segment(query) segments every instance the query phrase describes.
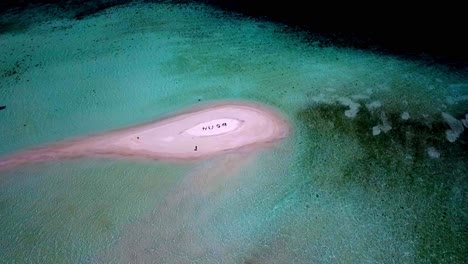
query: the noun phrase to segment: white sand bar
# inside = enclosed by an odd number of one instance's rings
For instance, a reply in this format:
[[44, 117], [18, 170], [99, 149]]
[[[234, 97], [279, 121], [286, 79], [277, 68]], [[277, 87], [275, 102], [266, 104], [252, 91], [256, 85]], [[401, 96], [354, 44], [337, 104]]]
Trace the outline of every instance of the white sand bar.
[[97, 145], [91, 146], [99, 151], [111, 151], [121, 155], [130, 155], [139, 154], [156, 158], [192, 158], [210, 155], [220, 152], [253, 144], [269, 142], [287, 136], [288, 126], [283, 118], [266, 108], [249, 104], [233, 103], [226, 104], [213, 105], [150, 124], [137, 127], [129, 131], [121, 131], [108, 135], [105, 140], [97, 139]]
[[111, 155], [149, 158], [154, 159], [190, 159], [211, 156], [224, 151], [232, 150], [248, 146], [253, 147], [278, 140], [287, 136], [289, 132], [289, 125], [283, 116], [268, 107], [256, 104], [241, 102], [225, 102], [221, 103], [205, 105], [162, 120], [79, 139], [72, 140], [26, 151], [0, 159], [0, 169], [25, 163], [60, 158], [71, 158], [92, 155], [107, 156]]

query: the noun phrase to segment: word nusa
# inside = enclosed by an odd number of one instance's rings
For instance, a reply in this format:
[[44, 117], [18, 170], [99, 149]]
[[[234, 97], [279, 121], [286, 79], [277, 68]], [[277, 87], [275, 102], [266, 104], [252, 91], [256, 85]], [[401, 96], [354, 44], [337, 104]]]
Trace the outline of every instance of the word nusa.
[[219, 124], [203, 127], [202, 126], [202, 130], [211, 130], [215, 128], [220, 128], [224, 126], [227, 126], [227, 123], [221, 123], [223, 124]]

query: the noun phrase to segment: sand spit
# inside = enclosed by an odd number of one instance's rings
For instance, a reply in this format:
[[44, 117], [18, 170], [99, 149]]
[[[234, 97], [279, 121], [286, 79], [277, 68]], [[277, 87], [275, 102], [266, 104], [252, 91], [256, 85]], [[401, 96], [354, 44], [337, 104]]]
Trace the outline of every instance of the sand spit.
[[62, 142], [25, 151], [0, 158], [0, 170], [15, 167], [22, 164], [65, 158], [74, 158], [86, 156], [129, 157], [151, 159], [167, 159], [178, 160], [202, 158], [237, 149], [255, 148], [264, 144], [276, 141], [287, 136], [290, 128], [285, 118], [275, 111], [266, 106], [247, 102], [219, 102], [193, 108], [167, 118], [144, 124], [77, 139]]

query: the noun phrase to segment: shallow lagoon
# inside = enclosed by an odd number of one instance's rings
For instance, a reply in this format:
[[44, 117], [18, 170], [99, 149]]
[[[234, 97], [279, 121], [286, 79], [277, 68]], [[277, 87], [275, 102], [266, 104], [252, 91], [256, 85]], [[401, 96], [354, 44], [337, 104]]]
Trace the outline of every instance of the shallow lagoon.
[[79, 20], [58, 17], [46, 7], [28, 11], [35, 23], [2, 31], [0, 39], [0, 104], [7, 106], [0, 114], [4, 126], [0, 127], [0, 154], [4, 155], [35, 146], [68, 138], [96, 133], [156, 119], [188, 106], [213, 100], [236, 99], [256, 101], [273, 106], [285, 114], [293, 125], [293, 134], [278, 144], [255, 153], [229, 153], [215, 158], [184, 163], [91, 159], [83, 159], [36, 164], [0, 173], [0, 261], [7, 263], [129, 263], [311, 263], [416, 262], [463, 263], [468, 247], [466, 130], [450, 142], [460, 127], [443, 113], [462, 121], [468, 111], [468, 75], [464, 71], [367, 51], [324, 46], [284, 26], [230, 14], [202, 5], [142, 4], [117, 6]]

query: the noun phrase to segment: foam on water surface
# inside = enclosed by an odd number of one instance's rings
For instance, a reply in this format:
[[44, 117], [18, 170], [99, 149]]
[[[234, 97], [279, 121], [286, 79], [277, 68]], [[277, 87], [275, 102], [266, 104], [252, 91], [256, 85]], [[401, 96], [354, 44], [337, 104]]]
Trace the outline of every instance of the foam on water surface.
[[[195, 263], [310, 263], [344, 262], [361, 263], [416, 262], [463, 263], [467, 250], [467, 197], [466, 124], [468, 76], [466, 72], [361, 50], [321, 46], [284, 26], [231, 14], [202, 5], [136, 3], [117, 7], [77, 20], [49, 16], [47, 7], [24, 12], [41, 17], [20, 30], [3, 31], [0, 37], [0, 105], [8, 106], [0, 112], [0, 153], [4, 155], [38, 145], [142, 123], [198, 103], [212, 100], [241, 99], [257, 101], [273, 106], [285, 114], [293, 125], [293, 133], [285, 141], [255, 153], [232, 153], [197, 162], [181, 163], [83, 159], [33, 165], [0, 173], [0, 262], [53, 263], [120, 262]], [[2, 19], [27, 19], [22, 15], [10, 15]]]

